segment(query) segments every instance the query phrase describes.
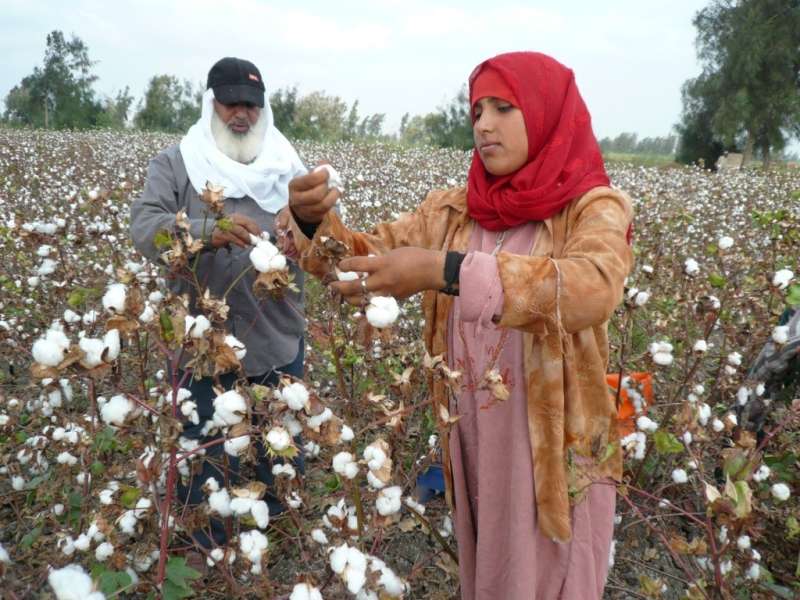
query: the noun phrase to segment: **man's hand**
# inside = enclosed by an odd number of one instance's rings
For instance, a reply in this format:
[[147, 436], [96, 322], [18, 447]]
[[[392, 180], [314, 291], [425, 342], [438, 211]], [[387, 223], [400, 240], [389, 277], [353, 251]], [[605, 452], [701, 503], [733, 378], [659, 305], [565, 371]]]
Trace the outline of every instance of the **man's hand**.
[[328, 187], [328, 170], [320, 169], [292, 179], [289, 184], [289, 206], [295, 215], [304, 222], [317, 224], [321, 222], [325, 215], [336, 203], [341, 194], [337, 189]]
[[[391, 296], [402, 299], [424, 290], [439, 290], [445, 286], [444, 273], [445, 252], [413, 247], [404, 247], [393, 250], [382, 256], [367, 257], [361, 256], [348, 258], [341, 261], [337, 267], [342, 271], [353, 271], [367, 273], [366, 284], [367, 291], [376, 295]], [[360, 280], [338, 281], [331, 283], [331, 288], [338, 292], [350, 303], [359, 305], [364, 303], [364, 290]]]
[[261, 228], [251, 219], [241, 214], [233, 213], [218, 221], [211, 235], [211, 244], [215, 249], [233, 244], [242, 248], [251, 245], [250, 234], [257, 236], [261, 235]]

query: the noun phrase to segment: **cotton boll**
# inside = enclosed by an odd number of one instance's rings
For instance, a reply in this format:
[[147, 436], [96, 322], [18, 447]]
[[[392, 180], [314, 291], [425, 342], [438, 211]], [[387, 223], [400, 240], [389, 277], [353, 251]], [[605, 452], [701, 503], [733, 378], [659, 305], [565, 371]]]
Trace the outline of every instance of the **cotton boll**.
[[285, 413], [282, 419], [282, 423], [292, 437], [294, 437], [301, 434], [303, 430], [302, 424], [290, 413]]
[[75, 541], [74, 545], [77, 550], [84, 552], [89, 549], [91, 542], [91, 538], [83, 532]]
[[120, 337], [118, 329], [110, 329], [105, 335], [103, 341], [104, 345], [107, 350], [106, 360], [110, 362], [115, 360], [118, 358], [120, 351]]
[[268, 241], [259, 241], [250, 252], [249, 257], [254, 268], [259, 272], [266, 272], [273, 270], [271, 266], [271, 260], [279, 254], [278, 248]]
[[65, 322], [69, 324], [73, 324], [79, 322], [81, 319], [79, 315], [70, 309], [66, 309], [64, 312], [62, 317]]
[[775, 272], [772, 281], [772, 285], [782, 290], [787, 288], [789, 284], [794, 277], [794, 273], [790, 270], [785, 268]]
[[82, 363], [86, 368], [93, 368], [103, 363], [102, 356], [106, 346], [104, 342], [101, 339], [82, 337], [79, 342], [79, 348], [83, 351], [84, 355]]
[[269, 523], [269, 509], [267, 503], [261, 500], [256, 500], [252, 502], [250, 511], [257, 525], [261, 529], [266, 529]]
[[274, 427], [267, 433], [266, 440], [272, 450], [279, 453], [284, 451], [291, 445], [292, 441], [288, 432], [282, 427]]
[[250, 435], [243, 435], [224, 440], [224, 450], [228, 455], [236, 457], [243, 453], [250, 445]]
[[354, 440], [354, 433], [352, 429], [347, 425], [342, 425], [341, 434], [341, 438], [340, 438], [342, 442], [348, 442]]
[[237, 359], [243, 360], [245, 356], [247, 351], [244, 344], [238, 340], [235, 336], [229, 334], [226, 335], [224, 340], [225, 344], [232, 348]]
[[344, 181], [341, 175], [335, 168], [328, 164], [324, 164], [316, 167], [314, 171], [318, 171], [323, 170], [327, 171], [328, 175], [327, 183], [329, 188], [339, 190], [340, 194], [344, 192]]
[[708, 345], [706, 341], [704, 340], [697, 340], [694, 345], [693, 347], [693, 351], [699, 353], [705, 353], [708, 349]]
[[[84, 570], [80, 565], [72, 564], [61, 569], [51, 570], [48, 576], [48, 582], [53, 589], [57, 600], [87, 600], [94, 595], [92, 579]], [[102, 594], [98, 598], [105, 598]]]
[[123, 395], [114, 395], [100, 409], [101, 415], [101, 419], [106, 423], [111, 425], [122, 426], [129, 413], [134, 410], [134, 406], [132, 402]]
[[724, 425], [722, 421], [715, 417], [712, 421], [712, 428], [716, 433], [720, 432], [724, 429]]
[[751, 563], [747, 570], [745, 574], [747, 579], [755, 581], [760, 578], [760, 573], [761, 569], [758, 563]]
[[743, 386], [737, 390], [737, 404], [740, 406], [744, 406], [747, 402], [749, 398], [749, 391], [747, 387]]
[[316, 528], [311, 531], [312, 540], [321, 545], [326, 545], [329, 543], [328, 539], [326, 535], [322, 529]]
[[272, 472], [273, 476], [277, 477], [281, 476], [285, 476], [289, 479], [294, 479], [296, 476], [296, 472], [294, 468], [291, 464], [275, 464], [272, 468]]
[[240, 534], [240, 550], [252, 563], [256, 564], [260, 562], [263, 551], [267, 549], [268, 545], [268, 540], [262, 533], [257, 530], [249, 530]]
[[337, 271], [337, 279], [340, 281], [353, 281], [359, 279], [359, 273], [352, 271]]
[[234, 497], [230, 503], [230, 508], [232, 513], [239, 516], [249, 514], [252, 506], [253, 499], [249, 498], [238, 497]]
[[229, 516], [232, 514], [231, 505], [231, 500], [227, 488], [223, 488], [213, 492], [209, 495], [208, 502], [211, 511], [216, 513], [223, 517]]
[[374, 327], [379, 328], [385, 328], [391, 326], [398, 318], [400, 311], [396, 300], [390, 296], [372, 296], [366, 310], [367, 321]]
[[193, 338], [198, 339], [202, 338], [206, 332], [211, 328], [211, 324], [207, 318], [203, 315], [199, 315], [195, 317], [188, 315], [185, 318], [185, 325], [187, 333]]
[[756, 471], [753, 475], [753, 479], [757, 482], [762, 482], [769, 478], [771, 474], [771, 469], [766, 465], [761, 465]]
[[126, 297], [126, 286], [121, 283], [116, 283], [108, 286], [107, 290], [102, 299], [102, 303], [105, 310], [109, 312], [119, 314], [124, 312]]
[[638, 417], [636, 421], [637, 428], [643, 431], [653, 433], [658, 429], [658, 424], [646, 416], [642, 415], [643, 416]]
[[741, 535], [737, 540], [737, 547], [743, 551], [749, 549], [751, 546], [751, 541], [750, 537], [746, 535]]
[[230, 390], [214, 398], [213, 404], [215, 411], [213, 417], [213, 422], [220, 426], [225, 426], [234, 425], [242, 421], [247, 412], [247, 407], [246, 400], [239, 393], [234, 390]]
[[350, 549], [346, 543], [333, 549], [329, 557], [329, 561], [332, 571], [337, 574], [342, 574], [347, 564], [348, 549]]
[[376, 508], [381, 516], [386, 516], [397, 513], [401, 507], [402, 488], [398, 486], [393, 486], [381, 490], [376, 500]]
[[56, 461], [60, 464], [65, 464], [69, 466], [72, 466], [76, 464], [78, 459], [67, 451], [60, 453], [57, 457]]
[[788, 500], [791, 495], [790, 489], [788, 485], [784, 483], [774, 483], [771, 488], [771, 493], [773, 497], [777, 500], [781, 502]]
[[699, 271], [699, 265], [696, 260], [692, 258], [688, 258], [684, 263], [684, 271], [687, 275], [692, 276], [696, 275]]
[[387, 458], [386, 455], [380, 447], [372, 444], [364, 448], [363, 457], [368, 463], [368, 469], [375, 471], [380, 470]]
[[38, 339], [33, 345], [32, 352], [34, 361], [44, 366], [55, 367], [63, 361], [64, 355], [64, 350], [56, 343], [46, 338]]
[[45, 258], [37, 269], [36, 274], [41, 277], [45, 277], [51, 275], [56, 270], [57, 266], [57, 261], [47, 258]]
[[290, 409], [297, 411], [304, 409], [308, 406], [309, 396], [309, 392], [303, 384], [295, 382], [285, 386], [284, 386], [280, 393], [282, 399]]
[[333, 417], [333, 413], [330, 409], [326, 407], [323, 412], [318, 415], [309, 418], [307, 422], [308, 426], [318, 432], [321, 424], [328, 421]]
[[730, 365], [735, 366], [740, 366], [742, 362], [742, 355], [738, 352], [731, 352], [727, 357], [727, 361]]
[[634, 304], [638, 307], [644, 306], [648, 302], [650, 297], [650, 293], [646, 291], [640, 291], [635, 295], [634, 299]]
[[697, 408], [698, 419], [699, 423], [703, 426], [707, 425], [708, 421], [711, 416], [711, 409], [709, 405], [705, 403], [701, 403]]
[[96, 560], [100, 562], [104, 562], [108, 558], [114, 553], [114, 547], [111, 543], [105, 542], [97, 546], [95, 550], [95, 556]]
[[390, 597], [397, 598], [401, 597], [406, 591], [406, 584], [390, 569], [384, 565], [380, 569], [380, 577], [378, 581], [378, 584], [383, 587], [385, 591]]
[[725, 250], [729, 249], [733, 246], [734, 242], [733, 238], [728, 236], [724, 236], [719, 238], [718, 242], [718, 246], [721, 250]]
[[286, 268], [286, 257], [281, 254], [277, 254], [269, 260], [269, 271], [280, 271]]
[[156, 315], [155, 311], [153, 307], [150, 303], [147, 303], [141, 314], [137, 317], [141, 322], [147, 324], [153, 321]]
[[771, 336], [773, 341], [777, 344], [782, 345], [787, 343], [789, 338], [789, 326], [785, 325], [774, 327]]
[[294, 587], [289, 599], [290, 600], [322, 600], [322, 595], [318, 589], [306, 583], [297, 583]]
[[352, 454], [348, 452], [340, 452], [333, 457], [332, 464], [335, 472], [349, 479], [355, 478], [358, 473], [358, 465], [354, 462]]
[[688, 482], [688, 477], [686, 471], [683, 469], [677, 468], [672, 471], [672, 480], [677, 484], [682, 484]]

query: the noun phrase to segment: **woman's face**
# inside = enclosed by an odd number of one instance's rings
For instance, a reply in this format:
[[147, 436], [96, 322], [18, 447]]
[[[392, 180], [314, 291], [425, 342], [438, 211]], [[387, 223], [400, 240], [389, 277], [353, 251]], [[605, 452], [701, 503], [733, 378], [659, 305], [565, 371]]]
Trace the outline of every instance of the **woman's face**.
[[485, 97], [478, 100], [473, 107], [473, 133], [475, 146], [486, 170], [494, 176], [503, 176], [512, 173], [524, 165], [528, 159], [528, 139], [522, 111], [505, 100], [492, 97]]

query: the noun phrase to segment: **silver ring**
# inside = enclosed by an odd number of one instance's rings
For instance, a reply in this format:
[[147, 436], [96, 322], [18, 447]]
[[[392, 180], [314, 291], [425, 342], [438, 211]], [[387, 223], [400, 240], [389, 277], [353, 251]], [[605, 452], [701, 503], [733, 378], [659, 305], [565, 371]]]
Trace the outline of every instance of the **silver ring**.
[[360, 284], [364, 295], [367, 295], [368, 291], [367, 287], [366, 278], [362, 278], [361, 280], [360, 278]]

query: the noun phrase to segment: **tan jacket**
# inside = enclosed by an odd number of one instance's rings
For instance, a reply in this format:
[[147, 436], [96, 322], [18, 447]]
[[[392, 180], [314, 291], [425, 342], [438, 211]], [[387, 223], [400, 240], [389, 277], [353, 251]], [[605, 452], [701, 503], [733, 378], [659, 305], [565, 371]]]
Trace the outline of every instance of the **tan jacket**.
[[[574, 200], [542, 227], [529, 257], [500, 252], [497, 261], [505, 298], [499, 326], [523, 330], [529, 426], [539, 524], [544, 535], [564, 542], [571, 538], [570, 499], [578, 500], [590, 477], [621, 477], [621, 454], [617, 445], [616, 408], [605, 379], [608, 357], [607, 322], [623, 296], [624, 280], [632, 268], [633, 256], [625, 237], [633, 216], [630, 199], [620, 191], [600, 186]], [[431, 192], [414, 213], [406, 213], [394, 222], [379, 224], [372, 234], [349, 232], [334, 213], [330, 211], [316, 231], [313, 242], [304, 236], [294, 221], [291, 226], [303, 269], [318, 276], [324, 275], [328, 268], [313, 252], [321, 236], [330, 236], [348, 245], [355, 255], [380, 254], [400, 246], [416, 246], [430, 249], [466, 251], [474, 223], [467, 214], [465, 187]], [[447, 352], [447, 325], [453, 297], [433, 291], [424, 293], [425, 344], [432, 357]], [[446, 428], [441, 427], [448, 501], [452, 502], [452, 477]], [[440, 380], [429, 381], [434, 406], [448, 405], [447, 389]]]

